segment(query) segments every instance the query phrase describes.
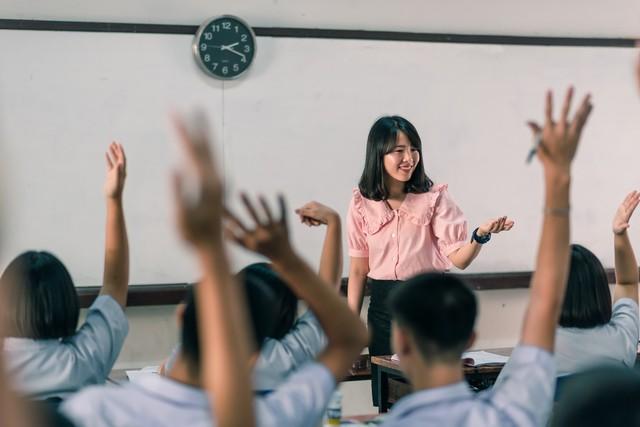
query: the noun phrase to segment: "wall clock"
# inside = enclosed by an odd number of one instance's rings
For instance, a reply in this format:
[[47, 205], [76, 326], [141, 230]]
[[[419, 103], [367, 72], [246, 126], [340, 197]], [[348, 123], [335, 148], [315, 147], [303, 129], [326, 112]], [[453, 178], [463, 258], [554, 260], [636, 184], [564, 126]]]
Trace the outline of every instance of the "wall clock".
[[206, 74], [219, 79], [228, 80], [238, 78], [248, 70], [255, 56], [256, 46], [255, 35], [250, 26], [240, 18], [230, 15], [224, 15], [208, 19], [200, 26], [193, 41], [193, 52], [197, 63]]

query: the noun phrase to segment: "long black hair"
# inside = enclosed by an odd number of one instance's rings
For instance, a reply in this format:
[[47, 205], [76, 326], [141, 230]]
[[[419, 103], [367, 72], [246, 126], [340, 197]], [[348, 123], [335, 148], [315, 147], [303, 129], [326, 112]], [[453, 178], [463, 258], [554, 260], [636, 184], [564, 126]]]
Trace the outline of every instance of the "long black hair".
[[427, 193], [433, 185], [433, 181], [427, 176], [424, 168], [421, 139], [415, 127], [405, 118], [398, 116], [386, 116], [378, 119], [373, 125], [370, 130], [367, 141], [366, 156], [364, 169], [359, 182], [359, 190], [365, 198], [378, 201], [388, 199], [388, 191], [385, 185], [385, 170], [383, 160], [384, 156], [392, 151], [396, 145], [399, 131], [404, 133], [410, 141], [411, 147], [419, 151], [420, 157], [418, 163], [410, 179], [405, 183], [404, 192], [409, 193]]

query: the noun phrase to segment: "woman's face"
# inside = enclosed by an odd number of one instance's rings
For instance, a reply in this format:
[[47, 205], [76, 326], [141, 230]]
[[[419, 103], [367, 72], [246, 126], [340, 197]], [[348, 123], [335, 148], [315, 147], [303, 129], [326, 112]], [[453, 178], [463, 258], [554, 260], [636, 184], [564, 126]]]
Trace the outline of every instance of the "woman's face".
[[396, 145], [392, 151], [383, 156], [384, 166], [387, 176], [401, 182], [405, 182], [409, 181], [420, 159], [420, 155], [418, 150], [412, 147], [408, 138], [403, 132], [398, 132], [396, 143]]

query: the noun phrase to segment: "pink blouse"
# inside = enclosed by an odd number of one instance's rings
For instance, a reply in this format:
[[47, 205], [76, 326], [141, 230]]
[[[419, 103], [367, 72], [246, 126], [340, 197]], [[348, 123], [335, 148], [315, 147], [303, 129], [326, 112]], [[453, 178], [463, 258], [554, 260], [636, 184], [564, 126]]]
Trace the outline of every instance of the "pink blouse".
[[349, 256], [369, 259], [369, 278], [381, 280], [406, 280], [417, 274], [430, 270], [448, 270], [453, 265], [447, 256], [467, 243], [467, 222], [461, 210], [452, 199], [447, 190], [447, 185], [433, 185], [429, 192], [420, 194], [408, 193], [398, 210], [393, 210], [383, 201], [376, 201], [365, 198], [358, 189], [354, 189], [347, 217], [347, 227]]

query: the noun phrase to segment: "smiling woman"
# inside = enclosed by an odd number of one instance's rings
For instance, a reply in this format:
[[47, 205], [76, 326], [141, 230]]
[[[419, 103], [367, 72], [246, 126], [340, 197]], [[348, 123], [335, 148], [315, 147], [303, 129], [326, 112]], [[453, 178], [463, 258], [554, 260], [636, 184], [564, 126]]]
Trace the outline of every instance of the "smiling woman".
[[[358, 313], [361, 309], [364, 285], [370, 280], [371, 298], [368, 313], [368, 322], [372, 337], [369, 349], [370, 355], [387, 355], [393, 353], [390, 344], [390, 315], [386, 306], [389, 292], [409, 278], [429, 270], [449, 270], [453, 265], [463, 270], [473, 261], [492, 234], [510, 230], [514, 223], [505, 216], [490, 220], [473, 231], [471, 242], [467, 241], [467, 222], [461, 210], [450, 197], [445, 184], [436, 185], [427, 175], [424, 168], [421, 139], [415, 127], [400, 115], [378, 118], [369, 132], [364, 170], [358, 188], [354, 190], [347, 218], [350, 265], [348, 288], [349, 306]], [[377, 405], [375, 378], [372, 384], [374, 406]]]

